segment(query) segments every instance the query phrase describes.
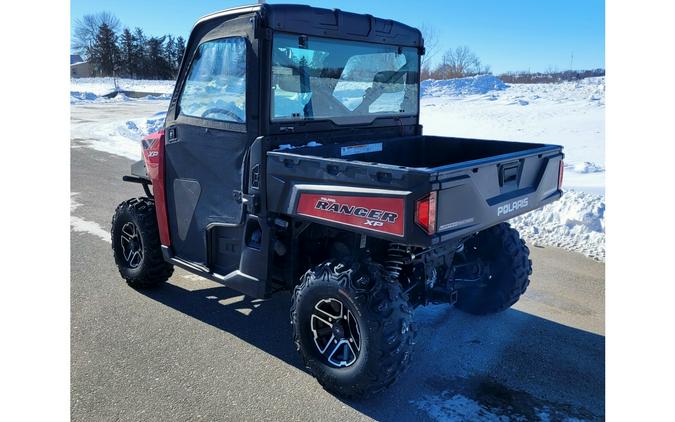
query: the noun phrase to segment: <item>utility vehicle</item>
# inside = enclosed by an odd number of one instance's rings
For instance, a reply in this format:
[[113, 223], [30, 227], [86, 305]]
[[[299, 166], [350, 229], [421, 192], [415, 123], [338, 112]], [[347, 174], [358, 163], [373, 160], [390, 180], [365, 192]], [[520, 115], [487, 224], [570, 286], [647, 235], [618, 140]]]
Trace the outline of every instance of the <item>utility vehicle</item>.
[[423, 135], [419, 119], [419, 69], [424, 47], [420, 31], [398, 22], [354, 13], [295, 5], [261, 4], [230, 9], [204, 17], [196, 23], [189, 38], [163, 129], [142, 140], [143, 157], [123, 180], [142, 184], [146, 195], [120, 203], [112, 220], [112, 245], [121, 276], [133, 287], [148, 287], [166, 282], [176, 266], [257, 298], [264, 298], [281, 289], [292, 289], [290, 312], [294, 343], [306, 367], [330, 392], [349, 397], [369, 395], [391, 385], [410, 363], [414, 341], [413, 308], [430, 303], [449, 303], [470, 314], [489, 314], [510, 308], [526, 290], [531, 272], [528, 247], [505, 221], [561, 198], [563, 148], [553, 145]]

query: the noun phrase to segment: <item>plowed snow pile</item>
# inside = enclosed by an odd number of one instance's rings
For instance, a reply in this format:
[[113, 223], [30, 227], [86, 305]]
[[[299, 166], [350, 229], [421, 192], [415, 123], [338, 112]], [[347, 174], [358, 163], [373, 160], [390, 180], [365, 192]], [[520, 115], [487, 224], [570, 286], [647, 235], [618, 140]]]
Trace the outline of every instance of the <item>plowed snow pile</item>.
[[531, 246], [544, 245], [551, 245], [582, 253], [596, 260], [605, 261], [605, 196], [575, 191], [566, 191], [560, 200], [541, 208], [510, 220], [511, 225], [519, 230], [520, 234]]
[[148, 117], [129, 120], [111, 120], [92, 123], [88, 122], [71, 126], [71, 136], [76, 139], [85, 140], [88, 146], [97, 150], [125, 157], [134, 160], [140, 160], [142, 156], [140, 140], [148, 134], [158, 131], [163, 127], [166, 114], [165, 110]]
[[70, 89], [71, 104], [86, 103], [86, 102], [127, 101], [132, 99], [122, 94], [110, 99], [104, 97], [104, 96], [120, 90], [125, 91], [131, 91], [158, 94], [145, 98], [169, 99], [173, 91], [175, 81], [163, 80], [139, 80], [107, 77], [105, 78], [71, 78]]
[[507, 89], [507, 85], [497, 78], [492, 75], [479, 75], [472, 77], [443, 80], [425, 80], [421, 82], [420, 89], [422, 97], [433, 97], [484, 94], [490, 91]]

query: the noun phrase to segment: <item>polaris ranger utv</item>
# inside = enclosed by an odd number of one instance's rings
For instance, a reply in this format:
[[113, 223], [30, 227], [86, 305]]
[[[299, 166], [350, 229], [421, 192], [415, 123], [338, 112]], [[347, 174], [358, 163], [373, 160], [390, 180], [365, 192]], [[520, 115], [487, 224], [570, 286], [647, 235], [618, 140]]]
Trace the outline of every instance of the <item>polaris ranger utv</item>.
[[121, 276], [133, 287], [148, 287], [166, 282], [176, 266], [260, 299], [282, 289], [293, 289], [290, 317], [294, 343], [305, 365], [326, 389], [346, 397], [364, 396], [390, 386], [410, 363], [414, 341], [413, 308], [430, 303], [449, 303], [466, 312], [481, 315], [502, 311], [513, 305], [526, 290], [531, 272], [528, 247], [505, 221], [561, 198], [562, 158], [561, 146], [423, 135], [419, 120], [419, 67], [424, 48], [420, 31], [395, 21], [339, 11], [295, 5], [262, 4], [231, 9], [204, 17], [196, 23], [190, 36], [163, 129], [142, 140], [143, 158], [123, 180], [142, 184], [146, 195], [119, 204], [112, 221], [112, 245]]

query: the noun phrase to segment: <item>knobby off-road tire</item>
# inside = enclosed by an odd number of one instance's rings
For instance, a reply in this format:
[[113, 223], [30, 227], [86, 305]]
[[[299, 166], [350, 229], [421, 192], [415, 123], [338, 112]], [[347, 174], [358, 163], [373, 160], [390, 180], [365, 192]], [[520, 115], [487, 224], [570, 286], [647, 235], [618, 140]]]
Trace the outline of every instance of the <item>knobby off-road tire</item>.
[[522, 294], [524, 294], [529, 284], [529, 277], [532, 272], [532, 264], [529, 258], [529, 250], [525, 243], [520, 237], [518, 231], [510, 227], [509, 223], [502, 223], [478, 233], [475, 243], [477, 249], [470, 253], [476, 253], [484, 263], [488, 264], [490, 269], [490, 276], [485, 287], [473, 288], [466, 288], [458, 292], [457, 308], [470, 314], [479, 315], [493, 314], [507, 309], [517, 302]]
[[173, 272], [173, 266], [163, 259], [155, 211], [154, 200], [144, 197], [128, 199], [118, 206], [112, 220], [111, 236], [114, 259], [120, 273], [130, 286], [137, 288], [151, 287], [162, 283], [169, 279]]
[[[412, 310], [399, 283], [392, 281], [381, 265], [370, 262], [354, 262], [329, 260], [306, 272], [293, 292], [291, 310], [291, 320], [295, 345], [305, 365], [325, 389], [337, 395], [347, 398], [365, 397], [378, 392], [393, 384], [409, 365], [414, 343], [415, 331], [412, 321]], [[337, 367], [328, 360], [326, 354], [322, 354], [315, 339], [313, 313], [322, 318], [327, 317], [316, 308], [323, 305], [336, 299], [346, 307], [345, 314], [356, 321], [358, 329], [344, 327], [346, 331], [357, 333], [359, 337], [355, 343], [359, 343], [358, 355], [350, 365]], [[345, 356], [340, 351], [338, 360]]]

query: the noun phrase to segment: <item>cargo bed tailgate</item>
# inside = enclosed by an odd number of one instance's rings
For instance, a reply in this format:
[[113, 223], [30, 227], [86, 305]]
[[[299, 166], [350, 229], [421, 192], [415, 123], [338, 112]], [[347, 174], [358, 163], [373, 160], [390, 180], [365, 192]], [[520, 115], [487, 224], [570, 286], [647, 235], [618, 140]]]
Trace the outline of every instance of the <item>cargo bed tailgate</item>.
[[441, 241], [493, 225], [537, 208], [558, 199], [561, 195], [560, 187], [563, 155], [561, 146], [546, 145], [532, 150], [485, 159], [461, 163], [436, 169], [432, 177], [432, 190], [436, 191], [437, 212], [436, 221], [437, 232]]

